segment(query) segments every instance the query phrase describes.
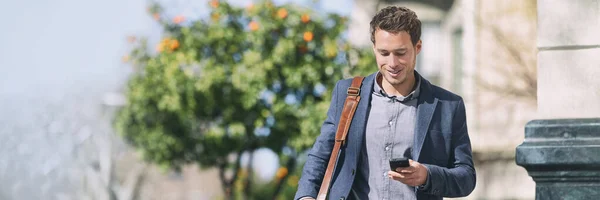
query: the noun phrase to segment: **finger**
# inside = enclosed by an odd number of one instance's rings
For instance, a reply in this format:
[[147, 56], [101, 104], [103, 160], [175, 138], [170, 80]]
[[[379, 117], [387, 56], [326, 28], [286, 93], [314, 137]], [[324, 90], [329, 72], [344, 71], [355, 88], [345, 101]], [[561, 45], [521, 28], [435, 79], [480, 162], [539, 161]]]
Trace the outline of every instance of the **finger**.
[[406, 167], [404, 168], [396, 168], [396, 172], [403, 173], [403, 174], [407, 174], [414, 173], [416, 170], [412, 167]]
[[388, 177], [393, 179], [396, 180], [406, 180], [419, 178], [415, 175], [417, 174], [404, 174], [392, 171], [389, 171], [388, 173]]
[[404, 182], [413, 180], [417, 180], [416, 179], [415, 177], [397, 176], [389, 176], [387, 177], [391, 178], [395, 180], [398, 180]]
[[405, 176], [399, 173], [400, 172], [392, 171], [388, 171], [388, 176], [395, 177], [403, 177]]
[[397, 181], [401, 182], [408, 185], [412, 184], [417, 180], [414, 178], [405, 178], [399, 177], [389, 176], [389, 178], [390, 178]]
[[417, 173], [408, 174], [405, 174], [399, 173], [403, 179], [415, 179], [419, 177], [415, 174]]
[[400, 173], [393, 171], [389, 171], [388, 173], [388, 177], [396, 179], [401, 179], [414, 178], [414, 176], [408, 176], [405, 174]]
[[416, 168], [417, 167], [422, 164], [418, 162], [411, 159], [409, 159], [409, 163], [410, 167]]
[[396, 168], [395, 171], [398, 172], [402, 173], [407, 174], [413, 173], [417, 171], [417, 168], [410, 166], [408, 167], [406, 167]]

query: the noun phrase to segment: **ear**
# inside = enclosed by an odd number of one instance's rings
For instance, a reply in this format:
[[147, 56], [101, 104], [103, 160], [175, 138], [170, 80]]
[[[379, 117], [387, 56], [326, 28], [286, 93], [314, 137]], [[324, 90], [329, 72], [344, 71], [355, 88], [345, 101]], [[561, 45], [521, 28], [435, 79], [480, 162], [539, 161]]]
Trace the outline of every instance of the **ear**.
[[416, 44], [415, 46], [416, 54], [417, 55], [420, 53], [422, 45], [422, 41], [420, 39]]

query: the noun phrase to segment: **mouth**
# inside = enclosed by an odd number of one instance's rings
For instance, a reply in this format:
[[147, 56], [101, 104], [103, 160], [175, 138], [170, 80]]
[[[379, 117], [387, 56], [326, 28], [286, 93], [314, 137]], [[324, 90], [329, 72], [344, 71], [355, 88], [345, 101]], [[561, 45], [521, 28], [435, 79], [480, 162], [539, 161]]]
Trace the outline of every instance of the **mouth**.
[[391, 70], [387, 70], [387, 71], [391, 76], [395, 77], [397, 76], [402, 72], [403, 68], [399, 68], [401, 69]]

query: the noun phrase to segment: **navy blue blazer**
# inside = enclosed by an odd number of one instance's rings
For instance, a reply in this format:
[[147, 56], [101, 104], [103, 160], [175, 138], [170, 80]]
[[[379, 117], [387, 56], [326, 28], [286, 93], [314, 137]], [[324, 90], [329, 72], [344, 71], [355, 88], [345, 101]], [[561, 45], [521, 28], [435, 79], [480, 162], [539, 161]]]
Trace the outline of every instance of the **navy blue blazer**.
[[[426, 190], [415, 190], [418, 200], [441, 199], [445, 197], [463, 197], [471, 193], [475, 186], [476, 176], [473, 164], [470, 140], [468, 135], [464, 102], [461, 97], [430, 83], [421, 76], [421, 92], [418, 98], [418, 102], [412, 158], [428, 167], [431, 186]], [[360, 93], [361, 98], [350, 127], [346, 143], [341, 149], [338, 161], [333, 175], [331, 187], [327, 199], [348, 199], [355, 178], [360, 152], [365, 141], [365, 133], [376, 72], [363, 80]], [[295, 199], [307, 196], [316, 197], [320, 187], [334, 144], [335, 133], [347, 93], [347, 89], [351, 84], [352, 79], [340, 80], [334, 88], [331, 103], [327, 113], [327, 117], [322, 126], [320, 135], [309, 152], [299, 183]]]

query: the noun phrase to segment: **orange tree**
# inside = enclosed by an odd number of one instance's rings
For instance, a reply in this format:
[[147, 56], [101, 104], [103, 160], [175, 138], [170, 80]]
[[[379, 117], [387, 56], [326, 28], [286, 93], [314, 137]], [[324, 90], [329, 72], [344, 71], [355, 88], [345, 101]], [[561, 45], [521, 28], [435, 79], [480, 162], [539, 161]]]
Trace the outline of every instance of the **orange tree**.
[[[149, 9], [154, 18], [162, 25], [164, 39], [153, 48], [148, 48], [148, 43], [143, 40], [137, 44], [127, 58], [136, 69], [126, 88], [127, 104], [120, 110], [115, 122], [116, 130], [141, 152], [145, 160], [170, 168], [176, 168], [187, 163], [195, 163], [202, 167], [218, 167], [224, 193], [227, 199], [238, 197], [234, 183], [241, 182], [246, 195], [251, 191], [252, 169], [246, 170], [241, 169], [241, 154], [260, 148], [268, 148], [279, 155], [286, 173], [278, 173], [277, 183], [284, 183], [288, 177], [287, 171], [297, 171], [296, 155], [310, 147], [318, 134], [329, 103], [331, 91], [336, 81], [348, 74], [348, 43], [342, 36], [346, 28], [345, 18], [335, 14], [317, 15], [310, 10], [293, 5], [273, 5], [269, 0], [242, 8], [214, 0], [209, 3], [211, 10], [209, 19], [187, 20], [183, 16], [165, 17], [159, 4]], [[282, 184], [276, 184], [272, 197], [280, 192]], [[363, 62], [357, 69], [367, 68], [370, 63]]]

